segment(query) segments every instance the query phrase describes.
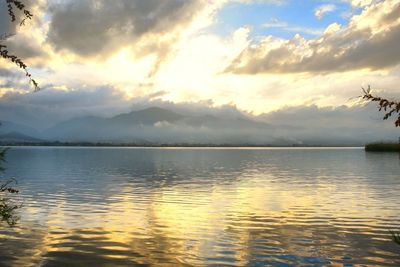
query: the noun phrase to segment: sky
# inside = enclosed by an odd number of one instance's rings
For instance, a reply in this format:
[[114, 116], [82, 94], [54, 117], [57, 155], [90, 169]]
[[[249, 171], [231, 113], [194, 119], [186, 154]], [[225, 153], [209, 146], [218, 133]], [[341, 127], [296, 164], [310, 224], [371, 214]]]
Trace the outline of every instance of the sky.
[[[341, 110], [343, 106], [350, 110], [362, 104], [353, 99], [361, 94], [361, 87], [371, 85], [375, 93], [389, 97], [400, 97], [400, 52], [400, 2], [396, 0], [218, 0], [114, 0], [36, 0], [25, 2], [35, 16], [22, 27], [9, 22], [5, 3], [0, 4], [0, 32], [15, 34], [4, 42], [11, 52], [23, 58], [42, 90], [35, 93], [20, 70], [4, 60], [0, 60], [0, 103], [1, 119], [11, 119], [15, 115], [46, 118], [50, 121], [87, 114], [110, 116], [142, 107], [144, 103], [179, 105], [217, 109], [230, 107], [255, 116], [267, 116], [285, 110], [319, 110]], [[372, 112], [364, 117], [371, 120]]]

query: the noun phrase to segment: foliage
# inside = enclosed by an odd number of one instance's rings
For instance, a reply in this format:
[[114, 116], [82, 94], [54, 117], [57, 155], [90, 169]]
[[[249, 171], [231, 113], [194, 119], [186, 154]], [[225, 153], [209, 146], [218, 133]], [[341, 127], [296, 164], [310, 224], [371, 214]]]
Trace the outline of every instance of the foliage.
[[[21, 206], [19, 206], [12, 202], [9, 196], [18, 193], [19, 191], [12, 187], [12, 185], [17, 183], [15, 179], [9, 179], [2, 183], [0, 181], [0, 221], [6, 221], [10, 225], [14, 225], [18, 219], [15, 215], [15, 210]], [[27, 65], [17, 56], [9, 53], [7, 46], [1, 43], [13, 35], [8, 33], [3, 33], [0, 37], [0, 57], [13, 63], [19, 68], [23, 70], [29, 79], [30, 83], [32, 83], [36, 92], [40, 89], [37, 82], [33, 79], [31, 74], [28, 70]], [[26, 9], [24, 4], [20, 1], [16, 0], [5, 0], [8, 9], [8, 13], [12, 22], [16, 22], [17, 18], [14, 11], [15, 9], [22, 13], [22, 19], [19, 23], [22, 27], [27, 19], [32, 19], [33, 15], [30, 11]], [[4, 149], [0, 149], [0, 173], [4, 171], [2, 164], [5, 160], [5, 157], [7, 149], [3, 148]]]
[[366, 151], [387, 152], [400, 152], [400, 144], [392, 143], [372, 143], [366, 145], [365, 148]]
[[400, 233], [396, 233], [391, 231], [392, 236], [392, 240], [396, 243], [400, 245]]
[[[8, 53], [7, 46], [1, 43], [1, 41], [5, 40], [12, 35], [4, 33], [0, 38], [0, 56], [6, 60], [10, 61], [15, 64], [19, 68], [23, 70], [31, 83], [33, 84], [35, 92], [40, 89], [37, 82], [33, 79], [31, 73], [28, 71], [27, 66], [18, 56]], [[16, 16], [14, 12], [14, 7], [18, 10], [23, 13], [23, 18], [20, 23], [20, 26], [24, 25], [27, 19], [32, 19], [33, 15], [29, 10], [25, 9], [25, 5], [21, 1], [13, 0], [5, 0], [8, 8], [8, 12], [12, 22], [16, 22]]]
[[[15, 225], [18, 219], [15, 214], [15, 210], [19, 208], [20, 206], [13, 203], [9, 196], [12, 194], [17, 194], [19, 191], [11, 186], [17, 183], [15, 179], [9, 179], [5, 182], [0, 184], [0, 221], [6, 221], [10, 226]], [[0, 150], [0, 172], [4, 172], [4, 168], [1, 163], [5, 162], [5, 156], [7, 149], [4, 148]]]
[[[362, 99], [373, 102], [378, 102], [379, 107], [379, 111], [382, 111], [382, 109], [386, 112], [383, 118], [385, 121], [390, 117], [395, 114], [398, 118], [395, 122], [395, 127], [400, 127], [400, 101], [396, 101], [390, 100], [377, 96], [372, 95], [370, 86], [366, 89], [362, 88], [364, 95], [360, 96]], [[400, 151], [400, 144], [370, 144], [365, 147], [366, 150], [371, 151]], [[392, 236], [392, 240], [396, 243], [400, 245], [400, 233], [396, 233], [391, 231], [390, 232]]]
[[372, 95], [370, 86], [369, 85], [367, 89], [362, 88], [364, 95], [360, 96], [363, 99], [373, 102], [378, 102], [379, 107], [379, 111], [380, 111], [384, 110], [385, 112], [383, 119], [386, 120], [394, 114], [399, 117], [397, 119], [395, 122], [395, 126], [400, 128], [400, 101], [394, 101], [390, 100], [377, 96]]
[[24, 25], [25, 20], [27, 19], [31, 19], [33, 16], [30, 11], [25, 9], [25, 5], [20, 1], [14, 0], [6, 0], [7, 5], [8, 9], [8, 12], [11, 18], [12, 23], [13, 22], [17, 19], [16, 18], [13, 8], [13, 5], [18, 9], [22, 11], [25, 17], [24, 18], [20, 23], [21, 26]]
[[1, 149], [0, 152], [0, 172], [3, 172], [4, 170], [4, 168], [1, 164], [2, 163], [5, 161], [5, 156], [7, 149], [5, 148]]

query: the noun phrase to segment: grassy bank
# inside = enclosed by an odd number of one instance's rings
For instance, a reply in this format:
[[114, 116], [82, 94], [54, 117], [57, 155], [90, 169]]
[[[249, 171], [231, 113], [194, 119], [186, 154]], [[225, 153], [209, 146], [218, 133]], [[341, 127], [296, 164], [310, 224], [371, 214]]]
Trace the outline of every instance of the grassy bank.
[[371, 143], [373, 144], [368, 144], [365, 146], [365, 150], [367, 151], [378, 152], [400, 152], [400, 144], [398, 143]]

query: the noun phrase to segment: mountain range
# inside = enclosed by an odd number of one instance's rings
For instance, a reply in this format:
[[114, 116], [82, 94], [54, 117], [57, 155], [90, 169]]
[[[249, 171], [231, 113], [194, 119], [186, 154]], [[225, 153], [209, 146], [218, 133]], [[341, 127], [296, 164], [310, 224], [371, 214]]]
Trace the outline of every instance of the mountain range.
[[272, 138], [270, 134], [273, 130], [268, 124], [241, 117], [223, 118], [211, 115], [191, 115], [178, 113], [173, 111], [157, 107], [153, 107], [145, 109], [117, 115], [110, 118], [106, 118], [94, 116], [79, 117], [59, 123], [43, 131], [38, 131], [29, 127], [4, 121], [1, 130], [0, 142], [6, 137], [11, 138], [3, 134], [25, 135], [27, 140], [36, 140], [40, 139], [50, 141], [73, 142], [97, 142], [120, 143], [141, 143], [139, 144], [161, 143], [228, 144], [234, 143], [253, 144], [263, 144]]
[[162, 144], [203, 144], [220, 145], [224, 144], [245, 145], [280, 145], [284, 146], [297, 145], [363, 145], [367, 142], [372, 141], [378, 136], [394, 138], [393, 132], [378, 128], [373, 129], [361, 125], [356, 128], [351, 128], [341, 125], [320, 125], [312, 129], [305, 121], [294, 124], [280, 124], [281, 121], [288, 122], [290, 118], [278, 117], [270, 117], [268, 122], [257, 117], [252, 117], [241, 113], [226, 115], [196, 114], [189, 112], [180, 112], [158, 107], [151, 107], [144, 109], [121, 114], [111, 117], [89, 116], [79, 117], [60, 122], [49, 128], [42, 130], [37, 130], [31, 127], [8, 121], [1, 121], [0, 132], [0, 143], [13, 143], [68, 142], [80, 142], [153, 145]]

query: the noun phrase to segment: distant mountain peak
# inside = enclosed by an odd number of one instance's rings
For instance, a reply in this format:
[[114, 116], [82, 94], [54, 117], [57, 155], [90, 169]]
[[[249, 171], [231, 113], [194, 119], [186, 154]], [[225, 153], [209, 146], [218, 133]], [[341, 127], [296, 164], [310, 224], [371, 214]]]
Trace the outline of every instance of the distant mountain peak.
[[173, 111], [165, 109], [158, 107], [149, 107], [149, 108], [118, 115], [109, 119], [115, 121], [122, 123], [124, 122], [128, 124], [153, 124], [159, 121], [163, 121], [172, 122], [182, 119], [184, 116]]
[[134, 112], [173, 112], [167, 109], [155, 106], [153, 106], [151, 107], [145, 108], [141, 110], [133, 111]]
[[209, 114], [188, 114], [184, 112], [180, 113], [175, 111], [159, 107], [154, 106], [139, 110], [136, 110], [105, 119], [97, 117], [93, 117], [77, 118], [68, 122], [60, 123], [47, 131], [43, 134], [50, 140], [73, 141], [102, 141], [106, 140], [110, 142], [134, 142], [131, 140], [148, 140], [148, 142], [165, 143], [227, 143], [231, 142], [235, 143], [246, 142], [250, 139], [253, 143], [263, 141], [268, 134], [269, 126], [249, 119], [238, 120], [231, 117], [226, 118]]
[[19, 133], [23, 133], [29, 136], [37, 137], [40, 136], [39, 132], [35, 129], [31, 127], [21, 124], [3, 120], [0, 120], [0, 135], [17, 132]]
[[32, 137], [25, 134], [23, 134], [19, 132], [11, 132], [6, 134], [0, 135], [0, 142], [39, 142], [44, 141], [41, 139]]

